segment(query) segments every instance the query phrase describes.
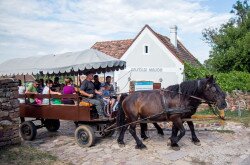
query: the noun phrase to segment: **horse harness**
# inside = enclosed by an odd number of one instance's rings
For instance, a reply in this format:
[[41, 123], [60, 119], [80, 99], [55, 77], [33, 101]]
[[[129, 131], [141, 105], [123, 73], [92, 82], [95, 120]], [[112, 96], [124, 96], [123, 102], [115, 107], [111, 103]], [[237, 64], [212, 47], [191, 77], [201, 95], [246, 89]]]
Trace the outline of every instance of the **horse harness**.
[[[172, 114], [183, 113], [191, 112], [191, 110], [190, 110], [186, 107], [181, 107], [181, 104], [179, 104], [179, 107], [173, 108], [169, 108], [168, 105], [167, 100], [165, 96], [165, 92], [173, 92], [171, 93], [175, 92], [170, 90], [164, 89], [160, 89], [161, 100], [162, 108], [163, 106], [163, 111], [168, 114]], [[201, 103], [207, 103], [210, 107], [212, 107], [210, 106], [215, 104], [212, 102], [210, 102], [206, 100], [192, 95], [187, 95], [191, 98], [201, 101]], [[181, 102], [181, 95], [186, 95], [181, 92], [181, 88], [179, 84], [179, 91], [178, 89], [179, 98], [179, 102]], [[198, 88], [200, 88], [200, 80], [196, 83], [198, 83]]]

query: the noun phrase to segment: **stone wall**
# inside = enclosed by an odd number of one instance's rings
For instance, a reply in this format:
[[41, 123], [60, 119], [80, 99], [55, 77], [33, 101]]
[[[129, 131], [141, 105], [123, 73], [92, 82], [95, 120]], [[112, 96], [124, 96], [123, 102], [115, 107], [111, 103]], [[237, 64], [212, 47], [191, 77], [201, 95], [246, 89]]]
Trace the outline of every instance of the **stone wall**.
[[[225, 109], [233, 111], [240, 109], [239, 108], [242, 110], [242, 109], [246, 110], [250, 110], [250, 93], [248, 92], [234, 91], [231, 93], [227, 93], [227, 97], [226, 98], [228, 105], [229, 106]], [[201, 104], [198, 109], [199, 110], [205, 109], [209, 108], [207, 104]]]
[[236, 110], [240, 107], [241, 110], [244, 106], [245, 107], [244, 109], [250, 110], [250, 93], [248, 92], [235, 91], [229, 94], [227, 94], [227, 99], [228, 105], [227, 109], [231, 110], [232, 111]]
[[16, 144], [21, 142], [21, 140], [19, 136], [19, 102], [17, 98], [18, 96], [18, 83], [16, 80], [12, 79], [0, 79], [0, 147], [4, 146], [5, 145]]

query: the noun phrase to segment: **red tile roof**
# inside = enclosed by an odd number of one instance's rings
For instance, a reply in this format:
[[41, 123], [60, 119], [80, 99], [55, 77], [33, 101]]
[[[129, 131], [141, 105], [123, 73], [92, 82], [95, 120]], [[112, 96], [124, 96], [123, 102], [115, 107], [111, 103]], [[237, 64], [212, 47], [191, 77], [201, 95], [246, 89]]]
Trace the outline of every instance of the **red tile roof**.
[[147, 25], [144, 26], [144, 27], [138, 34], [135, 38], [135, 39], [120, 40], [110, 41], [97, 42], [90, 48], [96, 49], [113, 57], [120, 59], [123, 55], [128, 49], [132, 44], [138, 37], [146, 27], [158, 38], [160, 42], [162, 42], [167, 49], [181, 62], [184, 63], [184, 62], [188, 62], [195, 65], [199, 65], [200, 64], [198, 60], [188, 51], [180, 41], [177, 42], [177, 48], [171, 43], [169, 38], [160, 34], [159, 34], [154, 31]]
[[101, 42], [97, 42], [90, 48], [96, 49], [106, 54], [116, 58], [120, 59], [123, 55], [133, 42], [133, 39], [126, 39], [128, 40], [124, 40], [108, 41]]
[[186, 49], [182, 43], [178, 40], [177, 44], [177, 48], [172, 44], [169, 38], [160, 34], [157, 34], [156, 32], [156, 34], [160, 40], [165, 46], [166, 47], [174, 54], [172, 55], [175, 55], [177, 59], [179, 59], [182, 63], [187, 62], [195, 65], [199, 64], [198, 60]]

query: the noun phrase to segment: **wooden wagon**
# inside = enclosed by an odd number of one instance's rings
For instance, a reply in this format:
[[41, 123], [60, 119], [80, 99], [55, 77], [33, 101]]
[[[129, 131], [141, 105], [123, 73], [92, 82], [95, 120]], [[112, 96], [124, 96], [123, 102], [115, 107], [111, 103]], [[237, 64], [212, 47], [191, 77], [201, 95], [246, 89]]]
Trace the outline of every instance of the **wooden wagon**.
[[[32, 140], [36, 137], [37, 129], [46, 127], [48, 131], [54, 132], [58, 130], [60, 126], [60, 120], [69, 120], [75, 122], [76, 126], [75, 134], [75, 138], [78, 144], [83, 147], [88, 147], [94, 145], [96, 133], [103, 137], [109, 136], [113, 134], [114, 130], [109, 131], [109, 129], [113, 127], [116, 119], [113, 117], [106, 119], [98, 119], [97, 111], [94, 106], [88, 105], [88, 103], [82, 104], [78, 94], [66, 95], [54, 95], [50, 94], [46, 95], [36, 94], [25, 94], [23, 95], [19, 95], [19, 98], [24, 99], [25, 103], [20, 103], [20, 118], [21, 122], [20, 127], [20, 134], [24, 140]], [[0, 64], [0, 76], [4, 76], [23, 75], [25, 80], [25, 75], [50, 75], [48, 76], [73, 75], [78, 76], [90, 71], [94, 73], [102, 73], [124, 69], [127, 62], [116, 59], [94, 49], [89, 49], [83, 51], [63, 54], [59, 55], [51, 55], [30, 57], [22, 59], [13, 59]], [[52, 104], [50, 100], [55, 99], [61, 99], [63, 98], [74, 100], [75, 104], [73, 105], [60, 104], [56, 105]], [[49, 105], [40, 105], [28, 103], [29, 98], [49, 99]]]

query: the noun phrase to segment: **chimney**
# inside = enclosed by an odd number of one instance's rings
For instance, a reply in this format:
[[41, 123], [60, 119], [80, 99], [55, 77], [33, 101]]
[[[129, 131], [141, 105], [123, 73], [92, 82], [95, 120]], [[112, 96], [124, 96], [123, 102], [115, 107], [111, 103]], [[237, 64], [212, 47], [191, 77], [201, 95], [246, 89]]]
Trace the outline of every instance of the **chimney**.
[[170, 40], [173, 45], [177, 48], [177, 27], [178, 26], [174, 25], [170, 27]]

